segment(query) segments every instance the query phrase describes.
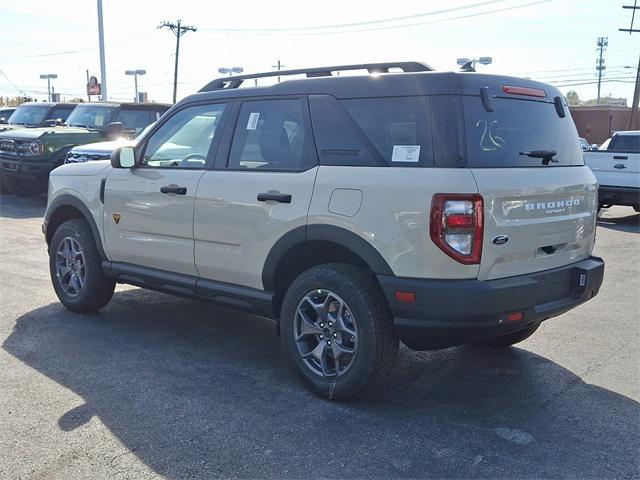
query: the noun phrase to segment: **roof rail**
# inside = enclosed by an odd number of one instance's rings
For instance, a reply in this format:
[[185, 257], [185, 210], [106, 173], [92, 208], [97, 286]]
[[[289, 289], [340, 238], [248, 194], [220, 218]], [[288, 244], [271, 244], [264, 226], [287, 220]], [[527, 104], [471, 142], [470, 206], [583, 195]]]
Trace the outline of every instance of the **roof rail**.
[[333, 76], [332, 72], [342, 71], [363, 70], [368, 70], [369, 73], [388, 73], [390, 69], [395, 68], [402, 70], [404, 72], [418, 72], [433, 71], [433, 68], [421, 62], [392, 62], [390, 63], [374, 63], [308, 68], [292, 70], [284, 70], [227, 77], [222, 77], [212, 81], [200, 89], [199, 92], [204, 92], [223, 89], [229, 89], [238, 88], [245, 80], [270, 77], [281, 76], [298, 75], [305, 74], [307, 78]]

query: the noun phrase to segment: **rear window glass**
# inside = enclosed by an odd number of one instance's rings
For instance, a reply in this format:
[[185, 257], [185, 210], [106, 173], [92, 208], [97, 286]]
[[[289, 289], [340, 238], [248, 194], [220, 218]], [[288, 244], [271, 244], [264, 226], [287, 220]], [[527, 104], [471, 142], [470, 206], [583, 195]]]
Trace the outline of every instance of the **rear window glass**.
[[463, 100], [466, 131], [466, 136], [469, 167], [530, 167], [543, 166], [543, 159], [527, 156], [525, 152], [542, 151], [553, 151], [557, 153], [552, 159], [551, 166], [584, 165], [583, 156], [577, 140], [577, 132], [570, 114], [560, 119], [553, 103], [513, 99], [495, 98], [493, 102], [493, 111], [487, 113], [479, 97], [465, 96]]
[[635, 153], [640, 153], [640, 134], [636, 135], [615, 135], [611, 140], [607, 149], [607, 150], [612, 151]]
[[342, 104], [389, 166], [433, 166], [433, 152], [430, 120], [430, 98], [423, 96], [415, 97], [373, 98], [343, 100]]

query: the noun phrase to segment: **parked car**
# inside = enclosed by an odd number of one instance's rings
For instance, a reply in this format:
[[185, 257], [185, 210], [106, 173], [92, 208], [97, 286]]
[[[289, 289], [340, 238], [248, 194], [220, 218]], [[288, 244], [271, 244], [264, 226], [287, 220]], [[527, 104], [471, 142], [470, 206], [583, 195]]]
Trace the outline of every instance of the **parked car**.
[[[61, 303], [74, 312], [93, 312], [111, 300], [116, 282], [207, 300], [277, 319], [282, 348], [299, 375], [317, 394], [330, 399], [352, 398], [374, 392], [392, 370], [400, 342], [417, 351], [478, 342], [504, 348], [528, 338], [543, 322], [591, 299], [599, 290], [604, 274], [604, 261], [591, 255], [595, 240], [597, 197], [595, 176], [584, 164], [576, 130], [561, 93], [553, 86], [525, 79], [476, 73], [435, 72], [424, 64], [410, 62], [320, 68], [220, 78], [178, 103], [134, 146], [116, 148], [110, 161], [65, 165], [52, 172], [43, 229], [50, 254], [51, 281]], [[236, 88], [253, 78], [298, 75], [310, 76], [266, 87]], [[340, 71], [361, 69], [378, 75], [331, 75]]]
[[24, 129], [5, 132], [0, 132], [0, 161], [2, 180], [6, 189], [15, 194], [22, 196], [34, 196], [46, 191], [47, 182], [50, 171], [64, 163], [67, 153], [73, 146], [134, 135], [151, 123], [156, 121], [165, 111], [169, 109], [169, 105], [151, 103], [147, 104], [105, 102], [79, 104], [68, 118], [66, 126]]
[[0, 131], [10, 130], [27, 127], [32, 128], [61, 125], [65, 123], [68, 117], [77, 105], [76, 103], [42, 102], [27, 102], [18, 106], [12, 114], [6, 118], [6, 122], [0, 122]]
[[599, 205], [601, 209], [616, 205], [630, 206], [640, 213], [640, 131], [622, 131], [616, 133], [597, 150], [585, 152], [585, 161], [594, 173], [598, 181], [599, 186], [598, 191]]
[[579, 141], [580, 147], [583, 152], [586, 151], [587, 151], [591, 148], [586, 139], [582, 137], [579, 137]]
[[7, 124], [8, 120], [11, 115], [16, 109], [16, 107], [0, 107], [0, 125], [4, 125]]
[[70, 163], [83, 163], [88, 161], [109, 160], [112, 152], [116, 148], [128, 145], [135, 145], [138, 139], [156, 123], [154, 122], [146, 127], [133, 138], [121, 137], [115, 140], [75, 146], [68, 152], [65, 160], [65, 164]]

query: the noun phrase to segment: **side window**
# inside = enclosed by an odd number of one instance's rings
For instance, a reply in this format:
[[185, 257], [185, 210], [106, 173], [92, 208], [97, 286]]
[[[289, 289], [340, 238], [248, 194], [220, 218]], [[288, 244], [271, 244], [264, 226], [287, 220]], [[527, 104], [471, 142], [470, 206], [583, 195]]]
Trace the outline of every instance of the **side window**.
[[121, 108], [115, 120], [117, 122], [122, 122], [123, 130], [133, 130], [137, 133], [147, 126], [150, 123], [149, 118], [149, 112], [145, 110], [130, 110], [125, 108]]
[[229, 168], [235, 169], [286, 170], [299, 171], [309, 167], [313, 162], [307, 149], [308, 135], [304, 117], [302, 99], [283, 99], [281, 100], [251, 101], [243, 103], [238, 117], [229, 159]]
[[217, 131], [225, 108], [225, 104], [213, 104], [188, 107], [176, 113], [153, 134], [147, 143], [143, 157], [142, 164], [149, 167], [168, 168], [193, 168], [200, 169], [204, 168], [208, 157], [209, 150]]
[[433, 150], [430, 117], [430, 98], [425, 96], [418, 97], [370, 98], [343, 100], [343, 105], [361, 129], [385, 160], [389, 166], [433, 166]]
[[58, 107], [54, 107], [49, 113], [48, 119], [62, 119], [62, 121], [66, 121], [66, 120], [70, 114], [74, 107], [66, 107], [60, 106]]

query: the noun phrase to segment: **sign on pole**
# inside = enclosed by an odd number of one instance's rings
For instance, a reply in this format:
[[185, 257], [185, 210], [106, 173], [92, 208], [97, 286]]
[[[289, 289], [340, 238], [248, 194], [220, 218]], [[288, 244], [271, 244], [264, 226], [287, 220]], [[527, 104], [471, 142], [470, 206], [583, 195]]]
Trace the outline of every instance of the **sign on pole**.
[[100, 84], [95, 76], [91, 76], [87, 85], [87, 94], [90, 95], [101, 95], [101, 84]]

